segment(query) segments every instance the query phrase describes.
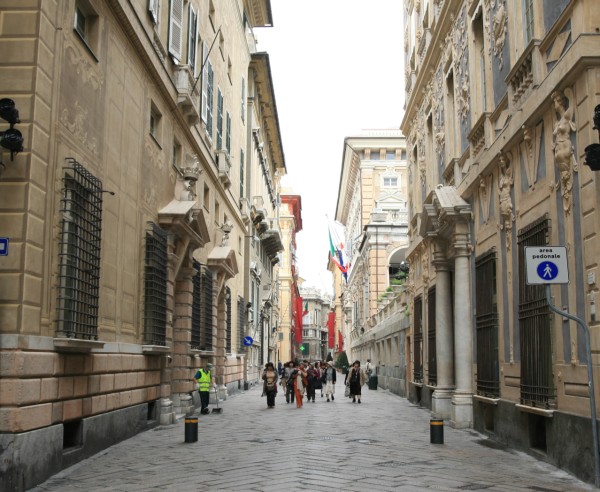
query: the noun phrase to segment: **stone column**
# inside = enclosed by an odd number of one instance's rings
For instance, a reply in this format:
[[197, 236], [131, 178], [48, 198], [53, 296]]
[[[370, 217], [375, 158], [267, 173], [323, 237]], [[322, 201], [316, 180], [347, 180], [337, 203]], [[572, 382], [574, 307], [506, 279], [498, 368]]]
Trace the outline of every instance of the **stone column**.
[[455, 238], [455, 281], [454, 304], [455, 347], [456, 381], [456, 389], [452, 398], [451, 426], [457, 428], [467, 428], [472, 426], [473, 418], [472, 361], [473, 343], [472, 308], [472, 297], [470, 281], [470, 266], [469, 262], [470, 250], [468, 240], [468, 224], [464, 222], [457, 222]]
[[446, 258], [444, 244], [434, 243], [433, 262], [436, 272], [436, 342], [437, 374], [437, 386], [432, 396], [432, 415], [436, 418], [449, 419], [451, 415], [451, 400], [454, 388], [454, 341], [452, 319], [451, 287], [449, 265]]

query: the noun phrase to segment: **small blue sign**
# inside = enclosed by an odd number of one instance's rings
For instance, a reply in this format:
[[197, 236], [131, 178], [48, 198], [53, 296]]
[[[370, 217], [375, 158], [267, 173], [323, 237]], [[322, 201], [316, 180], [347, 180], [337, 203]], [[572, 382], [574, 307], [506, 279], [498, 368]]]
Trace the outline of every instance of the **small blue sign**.
[[249, 336], [245, 336], [247, 337], [244, 337], [243, 342], [245, 346], [251, 346], [253, 343], [253, 338]]
[[8, 256], [9, 237], [0, 237], [0, 256]]
[[559, 272], [558, 268], [556, 264], [550, 261], [542, 261], [537, 267], [536, 271], [537, 271], [538, 276], [542, 279], [546, 281], [550, 281], [556, 278]]

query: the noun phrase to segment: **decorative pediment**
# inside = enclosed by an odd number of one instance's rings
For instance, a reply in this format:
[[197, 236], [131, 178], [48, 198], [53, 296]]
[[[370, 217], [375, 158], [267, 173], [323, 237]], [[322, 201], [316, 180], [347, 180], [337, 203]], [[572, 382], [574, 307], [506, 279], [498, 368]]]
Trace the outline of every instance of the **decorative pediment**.
[[203, 246], [211, 240], [202, 209], [196, 207], [196, 201], [186, 201], [172, 200], [169, 204], [158, 212], [159, 223], [162, 228], [173, 233], [181, 239], [189, 239], [191, 248], [196, 249]]
[[431, 191], [424, 203], [423, 214], [420, 225], [419, 234], [423, 237], [433, 237], [448, 234], [454, 230], [454, 223], [459, 220], [470, 219], [471, 215], [471, 207], [459, 194], [454, 186], [441, 186]]
[[213, 273], [217, 292], [217, 298], [220, 299], [222, 294], [224, 291], [225, 282], [238, 274], [238, 267], [235, 252], [228, 246], [217, 246], [212, 249], [207, 258], [207, 264], [209, 268]]
[[390, 194], [383, 196], [377, 200], [377, 208], [402, 208], [406, 206], [406, 199], [399, 192], [395, 192]]

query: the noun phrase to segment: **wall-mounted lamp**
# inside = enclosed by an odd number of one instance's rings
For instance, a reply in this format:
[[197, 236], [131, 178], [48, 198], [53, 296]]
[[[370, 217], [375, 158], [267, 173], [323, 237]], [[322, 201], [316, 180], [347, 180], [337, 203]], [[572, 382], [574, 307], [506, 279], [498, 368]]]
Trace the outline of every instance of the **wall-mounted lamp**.
[[2, 98], [0, 101], [0, 117], [10, 124], [10, 128], [0, 133], [0, 145], [11, 152], [11, 161], [13, 160], [14, 154], [23, 151], [23, 144], [24, 140], [20, 131], [14, 128], [15, 124], [20, 123], [19, 112], [13, 100], [8, 98]]

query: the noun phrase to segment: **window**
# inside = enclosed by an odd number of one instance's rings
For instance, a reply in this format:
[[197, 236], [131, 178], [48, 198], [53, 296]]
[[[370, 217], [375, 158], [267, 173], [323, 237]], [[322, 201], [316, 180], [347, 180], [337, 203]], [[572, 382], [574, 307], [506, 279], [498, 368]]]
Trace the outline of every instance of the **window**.
[[179, 168], [181, 163], [181, 146], [177, 140], [174, 140], [173, 144], [172, 155], [172, 165], [176, 167], [177, 168]]
[[245, 301], [243, 297], [239, 297], [237, 303], [237, 323], [239, 344], [238, 349], [239, 352], [245, 352], [244, 337], [245, 337], [244, 330], [246, 309], [246, 305]]
[[370, 160], [380, 160], [380, 151], [378, 150], [372, 149], [370, 153]]
[[219, 88], [217, 92], [217, 126], [216, 124], [217, 139], [216, 146], [217, 150], [221, 150], [223, 142], [223, 110], [224, 100], [220, 88]]
[[203, 204], [204, 208], [208, 211], [210, 211], [210, 190], [207, 184], [205, 182], [203, 192]]
[[226, 150], [228, 157], [231, 153], [231, 117], [229, 112], [226, 112], [226, 133], [225, 138]]
[[526, 46], [533, 38], [534, 34], [534, 19], [533, 4], [533, 0], [524, 0], [524, 21], [525, 27], [524, 31], [525, 37], [525, 42]]
[[383, 187], [388, 188], [397, 188], [398, 186], [398, 177], [396, 176], [384, 176], [383, 179]]
[[220, 206], [218, 201], [216, 200], [215, 199], [214, 210], [214, 220], [217, 225], [221, 225], [219, 224], [220, 210]]
[[194, 268], [196, 272], [193, 278], [192, 320], [191, 341], [191, 348], [197, 350], [210, 351], [213, 347], [213, 302], [212, 298], [213, 294], [213, 279], [212, 274], [208, 268], [194, 260]]
[[166, 346], [167, 280], [167, 264], [168, 260], [167, 249], [167, 232], [150, 221], [146, 232], [144, 276], [144, 344]]
[[245, 157], [243, 149], [240, 149], [240, 187], [239, 191], [240, 193], [240, 197], [241, 197], [245, 196], [244, 191], [244, 185], [245, 187], [244, 181], [245, 159]]
[[69, 159], [70, 167], [66, 168], [61, 203], [62, 218], [59, 251], [59, 256], [57, 332], [63, 336], [81, 339], [97, 340], [98, 308], [99, 299], [102, 195], [102, 183], [75, 160]]
[[150, 135], [154, 138], [157, 143], [160, 143], [160, 139], [161, 119], [162, 116], [154, 104], [151, 104], [150, 114], [149, 129]]
[[197, 15], [193, 8], [191, 3], [189, 7], [188, 36], [188, 60], [187, 62], [194, 77], [194, 79], [197, 75], [196, 69], [197, 57], [198, 29], [198, 22]]
[[184, 0], [170, 0], [169, 20], [168, 51], [178, 64], [182, 57], [182, 38], [183, 34]]
[[230, 58], [228, 56], [227, 59], [227, 73], [230, 84], [232, 84], [232, 63]]
[[213, 101], [214, 81], [214, 77], [212, 65], [208, 58], [208, 52], [209, 48], [204, 41], [202, 44], [202, 58], [204, 66], [202, 74], [202, 108], [201, 112], [202, 116], [202, 121], [205, 123], [206, 131], [209, 137], [212, 138]]
[[226, 353], [230, 354], [232, 351], [232, 313], [231, 290], [228, 286], [225, 289], [226, 313], [227, 317], [226, 322], [226, 326], [225, 347]]
[[88, 0], [76, 0], [75, 4], [74, 21], [74, 30], [94, 56], [98, 50], [99, 44], [99, 17]]
[[219, 34], [219, 48], [221, 55], [222, 59], [225, 60], [225, 54], [224, 37], [221, 30], [221, 32]]
[[396, 158], [396, 154], [395, 150], [387, 150], [386, 153], [386, 160], [395, 160]]
[[428, 384], [433, 385], [437, 385], [437, 364], [436, 341], [436, 291], [435, 286], [429, 289], [427, 300], [428, 306]]
[[160, 13], [160, 0], [149, 0], [148, 3], [148, 10], [153, 22], [155, 25], [159, 23]]
[[246, 112], [245, 106], [246, 100], [245, 102], [246, 97], [246, 93], [245, 78], [242, 77], [241, 98], [241, 117], [242, 121], [245, 121], [245, 110]]

